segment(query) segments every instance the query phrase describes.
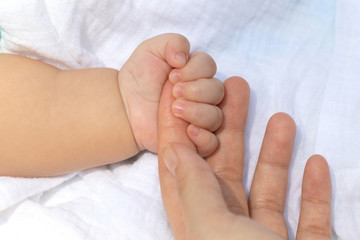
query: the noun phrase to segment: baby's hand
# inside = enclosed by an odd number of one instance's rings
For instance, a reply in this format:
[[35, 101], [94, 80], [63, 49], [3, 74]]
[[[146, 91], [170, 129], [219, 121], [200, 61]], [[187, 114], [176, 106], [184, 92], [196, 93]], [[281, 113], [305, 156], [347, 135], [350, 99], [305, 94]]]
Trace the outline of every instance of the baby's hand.
[[204, 53], [198, 52], [193, 53], [189, 61], [189, 54], [190, 44], [186, 38], [177, 34], [164, 34], [145, 41], [139, 45], [132, 55], [119, 72], [118, 79], [121, 95], [134, 138], [139, 150], [146, 149], [155, 152], [157, 149], [158, 129], [158, 113], [160, 97], [165, 82], [169, 79], [175, 84], [174, 91], [174, 95], [177, 99], [174, 103], [174, 113], [179, 117], [189, 122], [190, 124], [187, 130], [188, 135], [197, 147], [200, 154], [206, 156], [212, 153], [218, 147], [218, 140], [212, 132], [216, 130], [221, 124], [222, 120], [222, 114], [220, 110], [216, 105], [222, 100], [224, 92], [221, 82], [213, 77], [216, 72], [216, 64], [210, 56]]
[[213, 153], [217, 148], [218, 144], [218, 140], [214, 133], [220, 126], [222, 122], [222, 111], [217, 106], [222, 100], [224, 96], [224, 88], [221, 81], [213, 77], [216, 72], [216, 64], [210, 56], [202, 52], [195, 52], [191, 54], [190, 59], [186, 66], [181, 69], [176, 69], [172, 70], [169, 76], [169, 80], [174, 84], [173, 91], [173, 95], [176, 99], [171, 107], [174, 115], [190, 123], [187, 129], [187, 133], [189, 137], [197, 147], [199, 154], [205, 157]]
[[129, 121], [134, 138], [139, 150], [145, 149], [156, 152], [157, 148], [158, 120], [158, 112], [160, 97], [164, 84], [168, 79], [170, 71], [175, 68], [183, 68], [188, 62], [190, 45], [186, 38], [178, 34], [163, 34], [147, 40], [140, 44], [119, 72], [118, 79], [122, 100], [126, 109], [126, 113]]

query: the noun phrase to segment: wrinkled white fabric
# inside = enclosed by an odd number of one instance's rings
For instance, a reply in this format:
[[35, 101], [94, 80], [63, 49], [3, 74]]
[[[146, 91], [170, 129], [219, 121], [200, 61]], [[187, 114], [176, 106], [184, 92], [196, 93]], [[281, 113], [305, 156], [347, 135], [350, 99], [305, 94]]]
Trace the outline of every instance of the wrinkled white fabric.
[[[251, 87], [251, 99], [246, 136], [246, 158], [244, 180], [245, 188], [248, 193], [267, 121], [272, 114], [281, 111], [289, 113], [297, 123], [297, 136], [289, 178], [288, 201], [285, 211], [285, 216], [289, 226], [289, 235], [292, 240], [296, 232], [299, 211], [302, 175], [306, 160], [312, 154], [321, 153], [329, 160], [333, 184], [333, 239], [360, 239], [360, 211], [360, 146], [360, 46], [360, 2], [356, 0], [232, 0], [221, 1], [213, 0], [185, 1], [107, 0], [100, 1], [90, 0], [75, 1], [67, 0], [0, 0], [0, 22], [1, 36], [0, 45], [3, 51], [38, 59], [63, 69], [72, 69], [101, 66], [120, 68], [135, 48], [144, 40], [164, 32], [175, 32], [183, 34], [190, 40], [193, 50], [201, 50], [210, 53], [218, 64], [218, 77], [223, 80], [231, 75], [240, 75], [247, 79]], [[171, 239], [171, 233], [162, 204], [158, 179], [156, 154], [145, 153], [127, 161], [56, 178], [34, 179], [0, 178], [0, 239]]]

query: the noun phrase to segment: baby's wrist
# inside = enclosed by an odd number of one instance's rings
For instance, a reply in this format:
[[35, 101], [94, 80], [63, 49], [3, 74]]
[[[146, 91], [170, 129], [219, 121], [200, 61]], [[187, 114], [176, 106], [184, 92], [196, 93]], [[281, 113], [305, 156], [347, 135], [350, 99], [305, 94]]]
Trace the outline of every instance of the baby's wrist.
[[118, 82], [119, 90], [119, 99], [121, 107], [120, 112], [121, 112], [122, 120], [120, 123], [122, 125], [123, 129], [123, 133], [122, 142], [126, 142], [127, 149], [123, 149], [125, 150], [123, 151], [128, 153], [129, 157], [133, 156], [140, 152], [142, 149], [138, 146], [130, 119], [130, 110], [128, 102], [125, 93], [123, 93], [123, 89], [120, 86], [119, 81], [120, 76], [120, 72], [119, 71], [117, 82]]

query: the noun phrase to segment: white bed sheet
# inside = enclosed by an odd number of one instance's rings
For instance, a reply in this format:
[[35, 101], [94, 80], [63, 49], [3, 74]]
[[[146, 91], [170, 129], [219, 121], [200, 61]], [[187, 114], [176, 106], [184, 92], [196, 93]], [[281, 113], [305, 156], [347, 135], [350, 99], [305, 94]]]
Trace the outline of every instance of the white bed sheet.
[[[213, 0], [185, 1], [107, 0], [102, 1], [40, 0], [0, 0], [0, 27], [2, 34], [0, 45], [4, 51], [39, 59], [61, 68], [68, 69], [105, 66], [119, 69], [137, 45], [147, 38], [166, 32], [176, 32], [186, 35], [192, 44], [192, 50], [202, 50], [210, 53], [218, 63], [218, 77], [223, 80], [231, 75], [240, 75], [247, 79], [251, 87], [251, 99], [246, 138], [247, 145], [244, 184], [248, 193], [267, 120], [273, 114], [280, 111], [288, 112], [297, 122], [297, 136], [289, 180], [288, 199], [285, 214], [289, 227], [289, 236], [293, 239], [297, 226], [302, 175], [306, 159], [314, 153], [322, 153], [329, 161], [333, 184], [333, 239], [360, 239], [360, 233], [360, 160], [360, 80], [360, 24], [360, 2], [356, 0], [247, 0], [221, 1]], [[41, 179], [27, 179], [0, 177], [0, 239], [171, 239], [171, 234], [161, 200], [157, 169], [157, 155], [149, 153], [144, 153], [127, 161], [55, 178]]]

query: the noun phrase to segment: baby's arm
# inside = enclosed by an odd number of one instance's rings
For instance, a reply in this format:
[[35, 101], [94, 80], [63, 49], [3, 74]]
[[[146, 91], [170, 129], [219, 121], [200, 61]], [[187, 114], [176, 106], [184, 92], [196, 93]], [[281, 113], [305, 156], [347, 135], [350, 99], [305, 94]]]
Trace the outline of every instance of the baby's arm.
[[0, 53], [0, 176], [24, 176], [24, 177], [57, 175], [80, 169], [102, 165], [125, 159], [139, 152], [133, 137], [122, 101], [118, 84], [118, 70], [102, 68], [68, 71], [62, 71], [44, 63], [22, 57]]

